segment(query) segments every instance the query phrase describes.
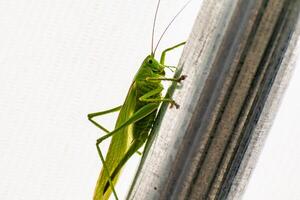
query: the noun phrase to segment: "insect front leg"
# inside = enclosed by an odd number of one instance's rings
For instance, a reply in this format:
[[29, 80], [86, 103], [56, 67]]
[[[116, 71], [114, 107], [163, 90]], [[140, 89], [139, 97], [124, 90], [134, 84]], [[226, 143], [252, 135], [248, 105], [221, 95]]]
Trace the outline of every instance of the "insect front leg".
[[187, 42], [182, 42], [176, 45], [166, 49], [162, 52], [160, 60], [160, 64], [164, 65], [166, 53], [175, 49], [185, 44]]
[[[173, 72], [172, 68], [173, 68], [177, 69], [176, 68], [175, 66], [169, 66], [165, 65], [165, 58], [167, 53], [186, 44], [186, 42], [182, 42], [176, 45], [166, 49], [162, 52], [160, 60], [160, 64], [166, 67], [167, 68], [168, 68]], [[163, 78], [165, 77], [157, 79], [156, 80], [164, 80], [169, 81], [180, 82], [186, 78], [188, 76], [184, 75], [179, 76], [181, 77], [175, 78]], [[156, 79], [152, 78], [152, 80], [154, 80]], [[149, 80], [151, 80], [150, 77]]]
[[169, 102], [171, 105], [171, 109], [174, 105], [178, 110], [179, 106], [173, 99], [169, 98], [149, 98], [155, 95], [156, 94], [160, 93], [163, 89], [162, 87], [158, 87], [158, 88], [151, 91], [145, 94], [139, 98], [140, 101], [147, 102], [159, 102], [157, 103], [164, 102]]

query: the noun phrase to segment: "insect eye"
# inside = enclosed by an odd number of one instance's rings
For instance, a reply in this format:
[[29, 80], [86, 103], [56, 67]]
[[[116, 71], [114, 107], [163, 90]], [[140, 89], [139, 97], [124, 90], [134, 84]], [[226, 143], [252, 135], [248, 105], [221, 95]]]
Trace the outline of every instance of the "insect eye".
[[150, 64], [154, 63], [153, 62], [151, 59], [147, 62]]

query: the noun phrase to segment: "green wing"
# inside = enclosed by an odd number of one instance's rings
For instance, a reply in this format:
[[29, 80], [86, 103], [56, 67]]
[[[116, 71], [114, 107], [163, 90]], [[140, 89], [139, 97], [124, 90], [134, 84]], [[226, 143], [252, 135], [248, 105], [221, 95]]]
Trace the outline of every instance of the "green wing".
[[[129, 125], [115, 133], [112, 138], [106, 157], [105, 162], [110, 174], [112, 173], [124, 157], [132, 142], [133, 125]], [[128, 92], [127, 96], [123, 105], [119, 113], [115, 128], [117, 128], [121, 125], [131, 117], [135, 110], [137, 95], [136, 88], [136, 84], [137, 83], [133, 82]], [[100, 175], [98, 179], [95, 191], [94, 200], [107, 200], [112, 192], [111, 187], [107, 188], [108, 177], [104, 172], [102, 167]], [[113, 185], [116, 185], [118, 179], [119, 173], [112, 179]]]

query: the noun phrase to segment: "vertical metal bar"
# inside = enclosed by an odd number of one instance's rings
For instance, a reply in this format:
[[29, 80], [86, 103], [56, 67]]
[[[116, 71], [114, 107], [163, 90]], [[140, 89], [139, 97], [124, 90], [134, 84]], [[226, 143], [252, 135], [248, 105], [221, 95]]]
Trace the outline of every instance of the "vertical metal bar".
[[[148, 144], [138, 173], [128, 196], [129, 199], [199, 199], [239, 199], [259, 152], [279, 101], [288, 79], [288, 75], [292, 68], [295, 50], [299, 37], [300, 27], [299, 22], [300, 0], [255, 0], [251, 1], [237, 0], [205, 0], [202, 6], [179, 65], [181, 74], [187, 74], [188, 78], [180, 89], [176, 90], [173, 96], [182, 107], [178, 110], [168, 110], [163, 106], [150, 140]], [[174, 91], [174, 85], [170, 92]]]

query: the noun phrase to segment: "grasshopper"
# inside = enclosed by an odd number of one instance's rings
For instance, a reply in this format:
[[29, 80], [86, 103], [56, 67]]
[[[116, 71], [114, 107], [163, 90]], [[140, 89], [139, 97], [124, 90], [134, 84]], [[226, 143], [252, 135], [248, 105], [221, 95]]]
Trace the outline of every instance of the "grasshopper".
[[[117, 200], [118, 198], [114, 186], [116, 184], [122, 168], [131, 156], [135, 153], [142, 147], [149, 137], [149, 133], [155, 121], [156, 116], [161, 103], [166, 102], [170, 103], [171, 107], [179, 108], [179, 105], [171, 98], [162, 97], [163, 86], [161, 82], [164, 81], [180, 82], [187, 77], [183, 75], [177, 78], [169, 78], [165, 77], [165, 68], [169, 68], [171, 70], [177, 67], [165, 65], [165, 57], [167, 53], [185, 44], [185, 42], [180, 43], [164, 50], [162, 53], [159, 62], [155, 57], [155, 52], [163, 36], [169, 27], [176, 18], [187, 5], [190, 1], [183, 6], [182, 8], [171, 21], [161, 36], [154, 50], [153, 49], [153, 41], [155, 28], [155, 24], [159, 6], [160, 4], [160, 0], [158, 0], [154, 19], [152, 35], [151, 52], [144, 60], [141, 65], [133, 80], [123, 104], [114, 108], [107, 110], [88, 114], [88, 119], [96, 126], [107, 134], [97, 140], [96, 143], [97, 150], [103, 165], [100, 175], [97, 182], [94, 194], [94, 200], [108, 199], [112, 192]], [[119, 113], [114, 130], [110, 131], [95, 121], [94, 118], [103, 115], [115, 112], [119, 111]], [[112, 136], [110, 145], [105, 160], [99, 146], [103, 141]]]

